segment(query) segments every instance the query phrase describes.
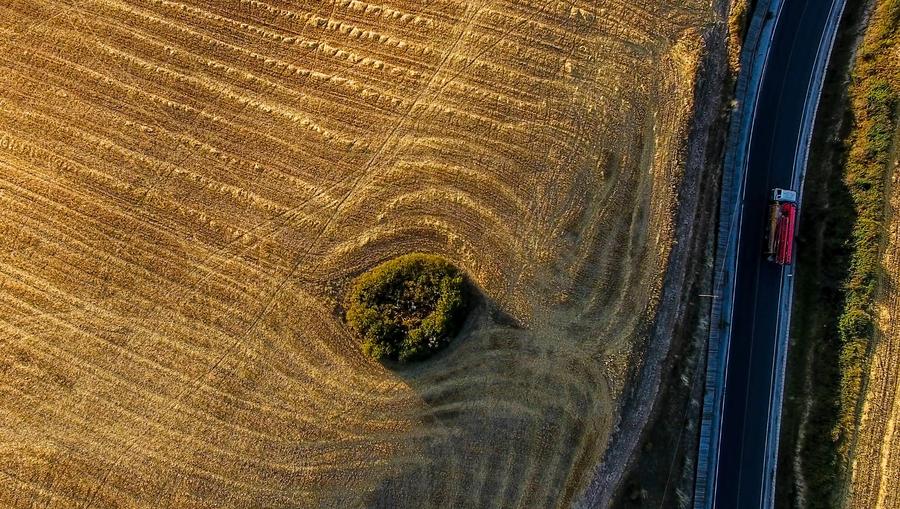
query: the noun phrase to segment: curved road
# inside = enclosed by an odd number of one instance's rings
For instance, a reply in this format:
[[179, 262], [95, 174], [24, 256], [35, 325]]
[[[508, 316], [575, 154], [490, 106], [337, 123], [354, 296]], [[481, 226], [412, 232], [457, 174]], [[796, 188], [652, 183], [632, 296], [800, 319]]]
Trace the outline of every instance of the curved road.
[[795, 159], [803, 132], [804, 112], [820, 46], [831, 43], [823, 37], [832, 6], [832, 0], [784, 0], [773, 35], [771, 48], [763, 73], [751, 134], [741, 211], [741, 225], [737, 256], [731, 338], [726, 371], [726, 379], [719, 444], [718, 464], [716, 469], [713, 507], [724, 509], [768, 507], [773, 480], [769, 477], [774, 470], [767, 462], [767, 456], [776, 445], [768, 443], [770, 418], [777, 424], [780, 410], [772, 404], [781, 382], [777, 378], [777, 352], [779, 333], [785, 324], [779, 324], [781, 306], [782, 284], [791, 271], [767, 261], [762, 256], [769, 191], [774, 187], [791, 188], [795, 178]]

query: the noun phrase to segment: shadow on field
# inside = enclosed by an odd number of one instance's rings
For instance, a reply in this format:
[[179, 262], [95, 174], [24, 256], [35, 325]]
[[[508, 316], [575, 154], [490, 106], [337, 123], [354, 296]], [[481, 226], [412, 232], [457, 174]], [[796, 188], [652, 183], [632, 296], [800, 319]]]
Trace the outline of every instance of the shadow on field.
[[[388, 473], [365, 501], [366, 507], [389, 508], [409, 506], [412, 497], [418, 497], [418, 507], [493, 507], [519, 500], [527, 507], [550, 507], [563, 492], [567, 498], [568, 474], [589, 464], [579, 451], [592, 450], [596, 444], [582, 442], [589, 433], [588, 418], [573, 418], [571, 402], [588, 407], [589, 394], [573, 392], [563, 381], [570, 374], [554, 368], [560, 360], [554, 347], [543, 345], [545, 339], [501, 310], [499, 305], [475, 287], [475, 302], [460, 334], [448, 347], [425, 361], [404, 366], [389, 366], [395, 375], [422, 399], [414, 421], [418, 423], [404, 435], [406, 451], [392, 458]], [[553, 474], [547, 474], [547, 465], [536, 464], [535, 458], [554, 457]]]

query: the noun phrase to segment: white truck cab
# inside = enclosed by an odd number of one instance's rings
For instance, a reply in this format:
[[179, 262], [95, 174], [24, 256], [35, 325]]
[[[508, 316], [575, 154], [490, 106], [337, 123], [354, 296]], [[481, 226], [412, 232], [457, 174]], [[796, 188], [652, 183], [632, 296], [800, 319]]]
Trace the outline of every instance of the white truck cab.
[[797, 199], [797, 192], [792, 190], [788, 190], [779, 188], [774, 188], [772, 192], [772, 201], [778, 203], [796, 203]]

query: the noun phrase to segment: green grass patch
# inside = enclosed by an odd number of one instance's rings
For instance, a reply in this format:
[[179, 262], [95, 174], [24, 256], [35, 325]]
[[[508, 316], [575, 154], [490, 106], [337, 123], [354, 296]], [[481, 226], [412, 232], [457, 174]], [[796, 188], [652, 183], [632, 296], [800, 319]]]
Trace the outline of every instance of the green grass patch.
[[346, 300], [346, 323], [361, 336], [363, 351], [374, 359], [407, 362], [424, 359], [447, 346], [460, 329], [470, 306], [469, 295], [463, 274], [448, 261], [438, 256], [415, 253], [403, 256], [379, 265], [355, 280]]

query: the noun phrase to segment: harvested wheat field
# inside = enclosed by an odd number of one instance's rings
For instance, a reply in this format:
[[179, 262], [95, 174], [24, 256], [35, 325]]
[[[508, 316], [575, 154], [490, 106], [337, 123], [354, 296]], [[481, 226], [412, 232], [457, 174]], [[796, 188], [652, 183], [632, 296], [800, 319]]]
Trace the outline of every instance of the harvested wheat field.
[[[657, 309], [671, 253], [704, 31], [718, 19], [708, 1], [421, 1], [191, 0], [10, 0], [0, 8], [0, 507], [560, 507], [577, 500], [610, 442], [629, 371], [638, 363]], [[353, 276], [391, 257], [414, 251], [439, 253], [463, 268], [485, 297], [460, 339], [437, 357], [400, 371], [367, 359], [341, 318], [340, 301]]]
[[867, 373], [867, 388], [864, 398], [861, 419], [852, 460], [852, 477], [847, 507], [854, 509], [893, 509], [900, 508], [900, 394], [900, 220], [900, 194], [899, 183], [900, 167], [895, 156], [891, 171], [894, 176], [889, 201], [889, 213], [891, 218], [883, 260], [885, 276], [877, 303], [877, 330]]

